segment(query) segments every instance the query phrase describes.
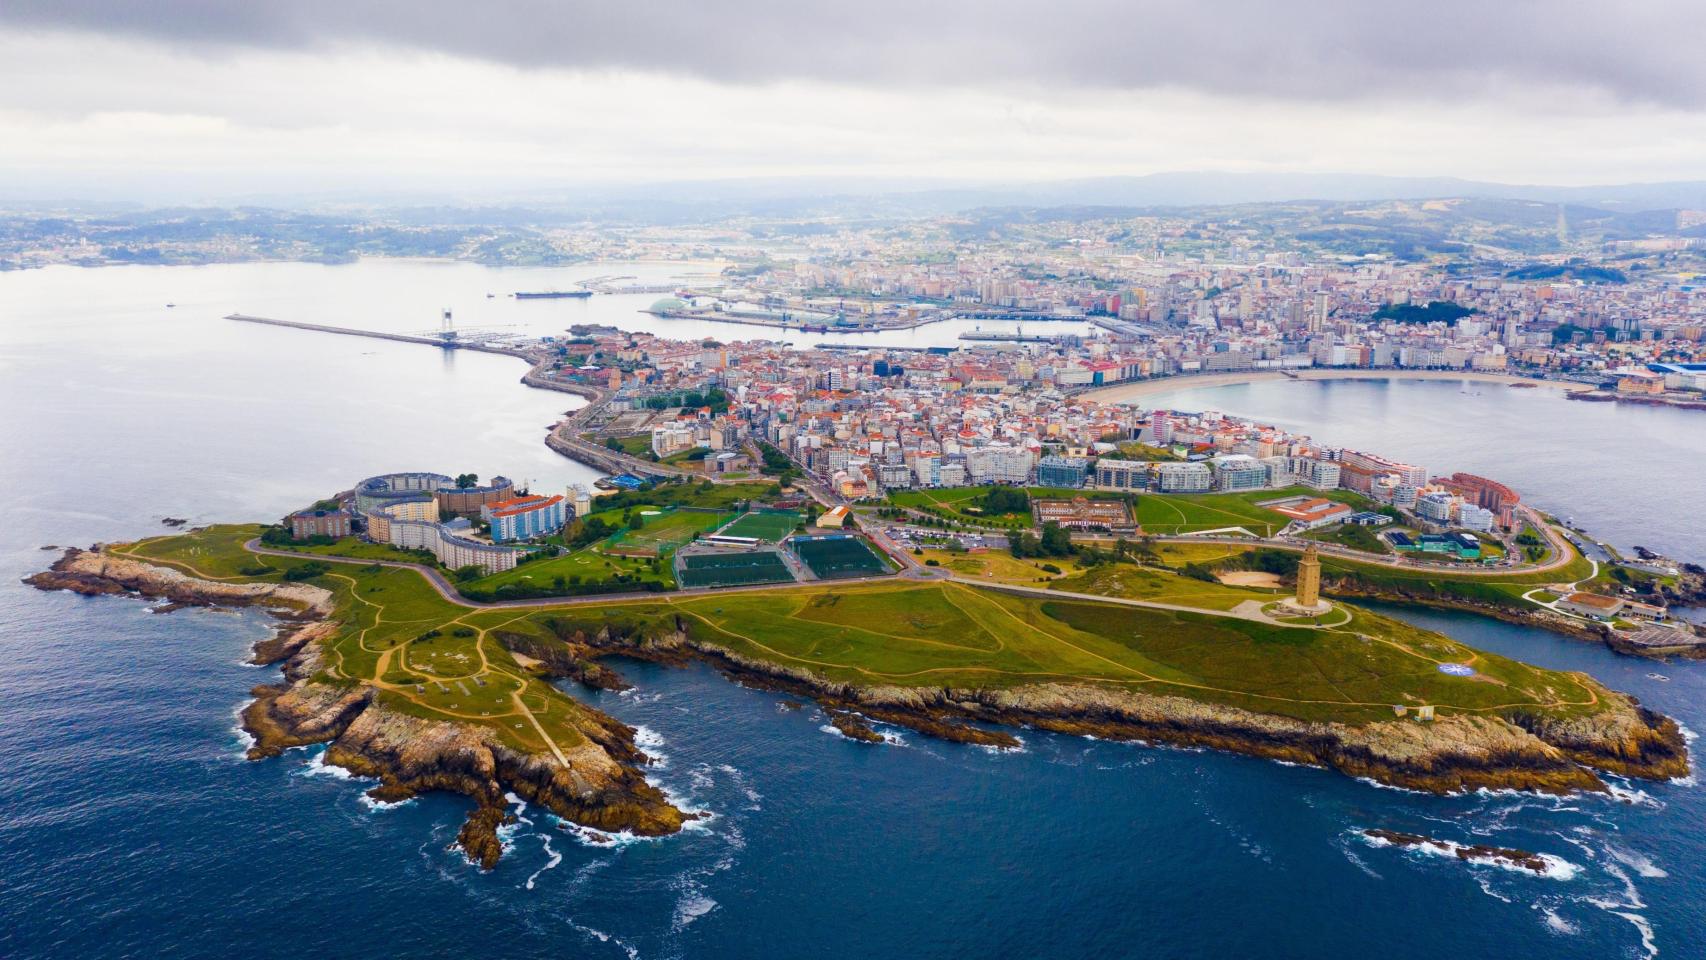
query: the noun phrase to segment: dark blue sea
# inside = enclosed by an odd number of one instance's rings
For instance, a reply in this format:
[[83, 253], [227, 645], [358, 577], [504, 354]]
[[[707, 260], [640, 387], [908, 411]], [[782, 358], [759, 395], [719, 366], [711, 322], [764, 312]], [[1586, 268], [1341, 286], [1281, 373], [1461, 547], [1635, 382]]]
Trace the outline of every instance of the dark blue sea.
[[[813, 706], [729, 683], [711, 671], [618, 662], [634, 691], [576, 694], [643, 730], [644, 743], [663, 758], [652, 779], [708, 817], [677, 837], [600, 845], [529, 807], [506, 836], [511, 852], [494, 872], [479, 873], [448, 848], [469, 804], [439, 795], [377, 810], [361, 797], [365, 785], [319, 764], [319, 747], [248, 763], [234, 717], [250, 687], [275, 675], [241, 661], [269, 626], [260, 614], [192, 611], [156, 615], [141, 601], [39, 593], [16, 582], [56, 556], [40, 547], [159, 534], [168, 515], [204, 522], [266, 518], [381, 469], [479, 470], [555, 485], [587, 475], [541, 446], [542, 428], [574, 401], [520, 388], [513, 360], [232, 325], [217, 319], [268, 289], [276, 313], [314, 292], [254, 274], [161, 270], [69, 271], [3, 276], [0, 280], [0, 771], [0, 957], [778, 957], [1024, 957], [1297, 958], [1368, 956], [1628, 958], [1706, 956], [1706, 801], [1695, 783], [1619, 783], [1615, 797], [1425, 796], [1359, 783], [1335, 774], [1237, 757], [1023, 732], [1024, 750], [997, 754], [892, 729], [889, 745], [858, 745], [833, 734]], [[1706, 665], [1645, 663], [1580, 642], [1462, 615], [1391, 611], [1475, 645], [1552, 667], [1584, 670], [1701, 730], [1706, 728]], [[1358, 832], [1372, 826], [1536, 851], [1557, 859], [1548, 877], [1369, 844]]]

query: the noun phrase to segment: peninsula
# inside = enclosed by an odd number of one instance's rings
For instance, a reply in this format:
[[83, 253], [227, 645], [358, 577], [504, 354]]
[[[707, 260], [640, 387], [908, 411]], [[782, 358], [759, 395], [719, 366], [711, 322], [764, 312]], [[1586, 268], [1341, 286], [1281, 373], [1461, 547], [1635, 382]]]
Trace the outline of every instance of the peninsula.
[[1206, 747], [1332, 769], [1394, 786], [1437, 792], [1501, 788], [1554, 792], [1605, 790], [1602, 774], [1665, 779], [1687, 774], [1687, 748], [1677, 724], [1583, 674], [1548, 671], [1479, 650], [1344, 603], [1296, 610], [1269, 591], [1207, 582], [1121, 563], [1054, 574], [1015, 560], [998, 575], [977, 578], [927, 565], [839, 579], [823, 554], [805, 553], [822, 575], [786, 583], [538, 599], [474, 600], [460, 594], [434, 569], [392, 547], [347, 540], [269, 547], [255, 525], [210, 527], [131, 543], [71, 551], [29, 582], [42, 589], [147, 597], [182, 605], [259, 606], [279, 617], [279, 632], [255, 647], [256, 662], [284, 664], [281, 681], [257, 686], [241, 716], [257, 760], [298, 744], [327, 743], [325, 761], [376, 781], [369, 794], [388, 802], [436, 789], [467, 795], [476, 805], [457, 841], [472, 860], [489, 867], [502, 855], [497, 835], [508, 792], [601, 834], [668, 835], [692, 817], [645, 779], [646, 758], [628, 727], [574, 698], [558, 680], [609, 688], [625, 683], [602, 659], [617, 655], [666, 663], [705, 662], [744, 684], [815, 702], [850, 736], [876, 740], [874, 724], [899, 725], [951, 741], [1016, 748], [1020, 729]]

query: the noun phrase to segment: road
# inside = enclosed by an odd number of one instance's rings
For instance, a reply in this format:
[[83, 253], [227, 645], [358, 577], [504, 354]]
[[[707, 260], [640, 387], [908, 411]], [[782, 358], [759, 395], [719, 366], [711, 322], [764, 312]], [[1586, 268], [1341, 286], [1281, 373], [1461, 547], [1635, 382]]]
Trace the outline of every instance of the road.
[[487, 601], [474, 600], [461, 595], [439, 570], [420, 564], [402, 561], [359, 559], [263, 547], [257, 538], [244, 543], [244, 548], [254, 554], [301, 560], [318, 560], [330, 563], [414, 570], [422, 575], [445, 602], [470, 609], [505, 609], [593, 605], [626, 602], [648, 602], [671, 603], [684, 598], [690, 599], [715, 593], [756, 592], [823, 586], [827, 584], [854, 584], [887, 581], [898, 579], [922, 580], [936, 579], [915, 564], [895, 575], [845, 578], [830, 581], [818, 580], [803, 582], [696, 588], [687, 588], [664, 592], [641, 591], [573, 596]]

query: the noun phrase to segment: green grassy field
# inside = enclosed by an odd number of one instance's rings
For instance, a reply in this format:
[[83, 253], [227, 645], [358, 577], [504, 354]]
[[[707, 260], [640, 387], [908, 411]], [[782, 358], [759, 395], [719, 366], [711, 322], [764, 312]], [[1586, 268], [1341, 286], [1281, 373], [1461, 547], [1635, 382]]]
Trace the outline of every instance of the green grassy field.
[[[459, 589], [476, 596], [494, 594], [507, 584], [527, 585], [542, 590], [559, 590], [567, 594], [582, 584], [600, 584], [626, 577], [632, 583], [656, 582], [670, 588], [674, 587], [674, 577], [667, 559], [615, 555], [605, 552], [603, 541], [565, 555], [536, 561], [460, 584]], [[564, 582], [560, 588], [556, 582], [560, 576]]]
[[1309, 531], [1303, 535], [1306, 539], [1335, 544], [1359, 551], [1382, 556], [1392, 554], [1392, 549], [1373, 528], [1350, 524], [1341, 523], [1327, 527]]
[[[951, 520], [967, 524], [1011, 528], [1030, 527], [1033, 521], [1030, 510], [998, 514], [988, 514], [976, 511], [975, 502], [989, 493], [993, 486], [978, 486], [896, 491], [889, 494], [888, 501], [895, 506], [920, 510]], [[1029, 487], [1024, 490], [1030, 498], [1067, 498], [1092, 495], [1093, 491], [1069, 488]]]
[[717, 535], [754, 538], [774, 543], [779, 542], [791, 534], [804, 519], [804, 514], [788, 511], [776, 512], [761, 511], [747, 513], [737, 518], [727, 526], [717, 531]]
[[436, 566], [438, 561], [430, 551], [420, 550], [414, 551], [406, 550], [387, 544], [375, 544], [353, 536], [342, 538], [331, 544], [277, 544], [267, 545], [275, 549], [282, 549], [309, 555], [333, 556], [350, 558], [417, 563]]
[[[926, 549], [914, 558], [922, 564], [935, 559], [936, 565], [958, 575], [977, 578], [992, 583], [1005, 583], [1026, 585], [1081, 573], [1083, 568], [1072, 558], [1052, 558], [1045, 560], [1017, 559], [1007, 551], [995, 550], [967, 553], [935, 549]], [[1061, 574], [1053, 574], [1040, 568], [1045, 562], [1061, 570]]]
[[[1342, 629], [1307, 629], [1194, 613], [1177, 613], [1086, 601], [1014, 596], [957, 584], [892, 583], [706, 596], [655, 604], [624, 604], [554, 615], [639, 630], [656, 629], [686, 617], [690, 632], [746, 656], [812, 671], [829, 679], [858, 684], [995, 687], [1046, 681], [1087, 682], [1190, 697], [1306, 719], [1329, 719], [1357, 723], [1392, 717], [1391, 705], [1432, 703], [1441, 710], [1493, 713], [1531, 708], [1573, 712], [1592, 708], [1591, 682], [1472, 650], [1448, 639], [1361, 611]], [[1437, 670], [1441, 662], [1471, 662], [1479, 677], [1455, 678]]]
[[648, 457], [651, 453], [651, 437], [648, 433], [644, 435], [635, 435], [615, 438], [622, 453], [637, 457]]
[[[675, 548], [691, 541], [698, 535], [711, 531], [729, 520], [730, 514], [707, 510], [694, 509], [637, 507], [632, 509], [634, 515], [639, 517], [644, 526], [636, 530], [623, 523], [624, 529], [606, 540], [602, 548], [605, 553], [617, 553], [626, 550], [651, 551], [653, 555], [666, 555]], [[619, 516], [610, 521], [620, 521]]]
[[1178, 604], [1216, 610], [1230, 610], [1247, 601], [1267, 603], [1282, 595], [1291, 596], [1290, 591], [1233, 586], [1184, 577], [1168, 572], [1121, 563], [1109, 563], [1092, 568], [1077, 576], [1058, 579], [1049, 584], [1052, 589], [1104, 596]]
[[[567, 629], [672, 630], [682, 622], [692, 635], [751, 657], [851, 683], [931, 687], [1005, 687], [1051, 680], [1090, 683], [1194, 698], [1294, 717], [1359, 723], [1391, 717], [1391, 704], [1433, 704], [1440, 710], [1500, 714], [1536, 710], [1565, 715], [1590, 710], [1600, 687], [1585, 676], [1550, 672], [1465, 647], [1445, 637], [1345, 605], [1346, 622], [1323, 629], [1275, 625], [1213, 614], [1248, 598], [1272, 600], [1270, 592], [1198, 582], [1124, 564], [1106, 565], [1054, 582], [1059, 588], [1154, 599], [1201, 607], [1203, 612], [1171, 612], [1062, 597], [1020, 596], [954, 583], [890, 581], [521, 608], [474, 609], [442, 599], [415, 570], [336, 562], [311, 581], [334, 592], [339, 621], [320, 680], [372, 683], [387, 702], [410, 713], [486, 724], [523, 750], [561, 748], [580, 742], [586, 708], [523, 668], [492, 636], [500, 630], [542, 636]], [[276, 579], [282, 570], [312, 559], [263, 558], [274, 571], [255, 578], [237, 573], [258, 561], [241, 546], [259, 527], [215, 528], [118, 547], [119, 552], [177, 566], [192, 574], [227, 579]], [[1438, 672], [1442, 662], [1473, 664], [1478, 676], [1463, 679]]]
[[1319, 491], [1306, 487], [1297, 486], [1283, 489], [1210, 494], [1148, 494], [1139, 496], [1136, 511], [1137, 519], [1145, 533], [1158, 536], [1179, 535], [1229, 527], [1241, 527], [1258, 536], [1270, 537], [1287, 525], [1289, 519], [1256, 504], [1296, 496], [1320, 497], [1364, 509], [1370, 505], [1366, 498], [1348, 491]]

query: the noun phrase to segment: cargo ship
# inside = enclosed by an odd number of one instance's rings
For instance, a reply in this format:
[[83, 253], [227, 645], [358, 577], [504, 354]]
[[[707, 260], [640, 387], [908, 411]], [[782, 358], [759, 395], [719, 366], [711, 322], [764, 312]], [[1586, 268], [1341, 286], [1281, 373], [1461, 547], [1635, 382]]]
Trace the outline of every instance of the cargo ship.
[[550, 291], [528, 292], [517, 292], [512, 295], [517, 299], [554, 299], [577, 298], [589, 298], [593, 294], [588, 290], [577, 290], [575, 291]]

